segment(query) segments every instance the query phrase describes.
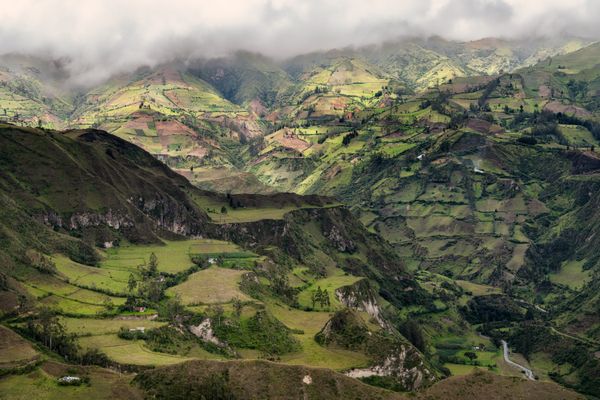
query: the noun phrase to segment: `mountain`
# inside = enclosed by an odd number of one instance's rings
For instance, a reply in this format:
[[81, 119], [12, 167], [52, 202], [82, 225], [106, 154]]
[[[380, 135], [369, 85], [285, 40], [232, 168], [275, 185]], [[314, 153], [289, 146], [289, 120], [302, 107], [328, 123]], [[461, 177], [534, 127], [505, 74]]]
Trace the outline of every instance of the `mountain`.
[[257, 112], [261, 114], [263, 108], [271, 107], [276, 101], [278, 94], [292, 85], [292, 81], [286, 72], [275, 62], [269, 58], [259, 54], [247, 52], [237, 52], [229, 57], [204, 60], [196, 60], [190, 63], [189, 69], [192, 73], [213, 85], [228, 99], [236, 104], [249, 105]]
[[[335, 397], [333, 386], [362, 396], [403, 397], [388, 390], [433, 397], [479, 391], [505, 397], [530, 389], [543, 396], [572, 396], [549, 381], [598, 397], [599, 344], [597, 175], [600, 168], [597, 93], [599, 46], [579, 39], [512, 41], [491, 39], [462, 43], [435, 38], [397, 41], [369, 47], [313, 53], [278, 62], [243, 51], [225, 58], [178, 61], [123, 74], [91, 88], [70, 87], [64, 63], [18, 56], [4, 58], [5, 94], [8, 119], [28, 126], [0, 125], [0, 279], [0, 294], [7, 341], [23, 348], [23, 357], [11, 355], [6, 363], [20, 371], [39, 361], [42, 380], [51, 380], [53, 365], [37, 354], [31, 341], [65, 361], [133, 371], [164, 366], [138, 375], [130, 395], [165, 393], [173, 382], [184, 395], [216, 385], [222, 393], [239, 397], [239, 383], [288, 371], [293, 377], [269, 389], [257, 384], [255, 397], [273, 396], [281, 390]], [[506, 357], [530, 370], [541, 383], [526, 382]], [[485, 368], [495, 375], [472, 372]], [[62, 133], [49, 127], [70, 127]], [[505, 357], [504, 341], [512, 352]], [[93, 379], [104, 373], [90, 370]], [[310, 375], [314, 386], [303, 381]]]
[[[315, 126], [290, 128], [282, 133], [268, 136], [266, 149], [248, 167], [262, 182], [296, 192], [329, 194], [347, 203], [366, 225], [393, 243], [411, 269], [427, 272], [427, 281], [436, 275], [452, 278], [456, 282], [475, 282], [498, 288], [533, 309], [525, 319], [525, 308], [508, 318], [490, 316], [500, 310], [488, 304], [494, 289], [476, 286], [481, 298], [461, 312], [466, 316], [478, 309], [477, 302], [486, 301], [486, 317], [470, 322], [490, 322], [482, 331], [499, 341], [509, 325], [514, 331], [513, 339], [534, 368], [558, 381], [593, 394], [598, 365], [595, 352], [598, 347], [597, 295], [598, 267], [594, 250], [597, 230], [595, 218], [598, 163], [597, 150], [599, 134], [594, 86], [598, 70], [595, 54], [598, 47], [594, 44], [578, 51], [549, 59], [530, 67], [494, 76], [456, 78], [427, 93], [398, 100], [393, 105], [363, 111], [343, 122], [335, 121]], [[444, 324], [431, 315], [419, 321], [441, 340], [446, 335], [439, 333]], [[550, 326], [528, 321], [537, 312]], [[560, 344], [550, 350], [543, 344], [553, 340]], [[581, 357], [576, 361], [566, 356], [575, 352]], [[561, 370], [568, 362], [574, 362], [569, 370]], [[542, 365], [549, 357], [551, 365]]]
[[[434, 300], [414, 280], [386, 241], [369, 232], [343, 206], [328, 198], [288, 194], [258, 195], [223, 195], [202, 191], [137, 146], [100, 130], [53, 131], [4, 125], [0, 127], [2, 171], [0, 182], [1, 197], [8, 206], [2, 214], [2, 298], [8, 299], [2, 309], [12, 328], [69, 360], [126, 368], [193, 359], [267, 358], [294, 364], [299, 359], [305, 364], [342, 370], [370, 366], [400, 387], [412, 390], [437, 380], [441, 374], [383, 315], [383, 307], [390, 311], [409, 305], [426, 306]], [[370, 335], [393, 336], [394, 340], [379, 344], [377, 354], [367, 348], [340, 349], [317, 345], [315, 336], [337, 309], [355, 308]], [[136, 337], [123, 321], [130, 314], [142, 327], [148, 320], [133, 311], [143, 306], [158, 319]], [[130, 343], [135, 348], [126, 354], [112, 351]], [[38, 313], [30, 323], [23, 324], [27, 311]], [[43, 319], [47, 312], [57, 313], [61, 319]], [[239, 304], [239, 313], [223, 313], [223, 306], [231, 310]], [[165, 312], [168, 304], [177, 304], [178, 310]], [[210, 284], [210, 276], [219, 277]]]
[[66, 82], [69, 76], [64, 60], [48, 60], [36, 57], [13, 54], [3, 55], [0, 70], [0, 98], [2, 102], [2, 114], [4, 120], [21, 122], [33, 125], [42, 125], [60, 128], [65, 126], [64, 120], [73, 109], [73, 97], [72, 90]]

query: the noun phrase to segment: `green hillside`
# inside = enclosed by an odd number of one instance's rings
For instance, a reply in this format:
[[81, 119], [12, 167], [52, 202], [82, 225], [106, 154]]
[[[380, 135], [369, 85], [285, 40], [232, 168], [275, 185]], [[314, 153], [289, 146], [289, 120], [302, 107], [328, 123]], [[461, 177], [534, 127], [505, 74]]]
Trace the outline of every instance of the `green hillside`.
[[[104, 396], [101, 388], [110, 383], [120, 391], [114, 397], [162, 397], [279, 398], [289, 394], [311, 398], [451, 398], [485, 393], [492, 397], [561, 397], [600, 396], [599, 221], [600, 134], [598, 45], [577, 38], [518, 41], [490, 39], [462, 43], [436, 38], [399, 40], [375, 46], [317, 52], [277, 61], [245, 51], [223, 57], [181, 60], [125, 72], [93, 86], [71, 85], [66, 67], [57, 61], [9, 54], [0, 60], [0, 171], [0, 347], [9, 350], [0, 362], [0, 398]], [[86, 377], [80, 386], [60, 386], [57, 379], [68, 372]], [[532, 372], [534, 383], [504, 357], [503, 341], [507, 341], [510, 359]]]

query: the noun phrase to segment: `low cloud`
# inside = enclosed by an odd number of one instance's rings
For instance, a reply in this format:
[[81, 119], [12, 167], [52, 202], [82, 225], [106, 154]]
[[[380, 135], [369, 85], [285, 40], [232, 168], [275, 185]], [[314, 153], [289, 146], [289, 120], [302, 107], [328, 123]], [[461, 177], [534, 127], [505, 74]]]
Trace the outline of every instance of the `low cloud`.
[[472, 40], [490, 36], [512, 38], [568, 34], [592, 38], [599, 37], [600, 2], [593, 0], [312, 0], [96, 0], [1, 0], [0, 5], [0, 53], [17, 52], [70, 60], [69, 68], [79, 81], [100, 80], [114, 73], [145, 65], [154, 65], [174, 58], [221, 56], [236, 50], [257, 51], [276, 58], [283, 58], [306, 52], [350, 46], [366, 45], [405, 36], [424, 36], [437, 35], [454, 40]]

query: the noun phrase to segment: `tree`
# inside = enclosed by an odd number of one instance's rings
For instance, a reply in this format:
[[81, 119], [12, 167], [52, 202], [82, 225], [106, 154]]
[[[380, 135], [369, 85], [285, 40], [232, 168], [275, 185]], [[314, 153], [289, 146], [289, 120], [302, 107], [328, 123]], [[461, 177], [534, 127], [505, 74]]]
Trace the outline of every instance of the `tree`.
[[137, 283], [133, 274], [131, 273], [130, 273], [127, 286], [129, 292], [133, 292], [137, 285]]
[[233, 299], [233, 309], [235, 317], [239, 319], [241, 315], [243, 307], [243, 304], [240, 299], [236, 297], [236, 298]]
[[427, 346], [426, 341], [421, 328], [419, 324], [413, 320], [409, 319], [399, 326], [399, 330], [405, 338], [411, 342], [414, 346], [422, 352], [426, 352]]
[[149, 259], [148, 270], [148, 274], [151, 276], [156, 276], [158, 272], [158, 261], [157, 257], [154, 252], [152, 252]]
[[157, 279], [153, 278], [145, 281], [143, 285], [138, 285], [138, 290], [139, 296], [151, 302], [155, 303], [161, 300], [163, 296], [163, 290], [164, 290], [162, 282], [158, 281]]
[[465, 357], [469, 358], [469, 359], [472, 363], [476, 358], [477, 360], [477, 354], [473, 352], [469, 351], [464, 353]]
[[176, 296], [167, 300], [162, 308], [165, 317], [170, 321], [174, 323], [181, 323], [183, 314], [185, 313], [185, 308], [181, 302], [180, 296], [177, 294]]
[[216, 321], [217, 326], [220, 326], [224, 314], [224, 310], [222, 306], [217, 304], [218, 305], [213, 305], [209, 307], [208, 312], [213, 321]]
[[328, 308], [330, 305], [330, 299], [329, 294], [327, 289], [325, 289], [322, 293], [322, 299], [323, 303], [321, 306], [322, 308], [324, 303]]
[[315, 291], [312, 291], [311, 296], [311, 301], [312, 307], [314, 310], [315, 306], [316, 302], [317, 302], [317, 299]]
[[221, 211], [222, 214], [227, 214], [227, 208], [224, 206], [222, 206]]
[[315, 299], [320, 305], [322, 309], [323, 306], [323, 292], [319, 285], [315, 294]]
[[104, 306], [107, 310], [112, 311], [114, 308], [114, 304], [111, 298], [107, 296], [107, 297], [104, 298], [103, 303]]

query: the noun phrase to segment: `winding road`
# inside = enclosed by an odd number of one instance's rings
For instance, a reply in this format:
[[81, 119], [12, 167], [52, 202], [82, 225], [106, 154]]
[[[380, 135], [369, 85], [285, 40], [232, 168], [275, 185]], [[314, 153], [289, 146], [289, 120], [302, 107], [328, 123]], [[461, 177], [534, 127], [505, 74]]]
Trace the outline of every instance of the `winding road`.
[[535, 376], [531, 370], [519, 364], [514, 362], [509, 359], [509, 350], [507, 342], [503, 340], [501, 340], [503, 347], [504, 361], [505, 359], [506, 363], [510, 365], [523, 371], [527, 378], [531, 380], [535, 380]]

